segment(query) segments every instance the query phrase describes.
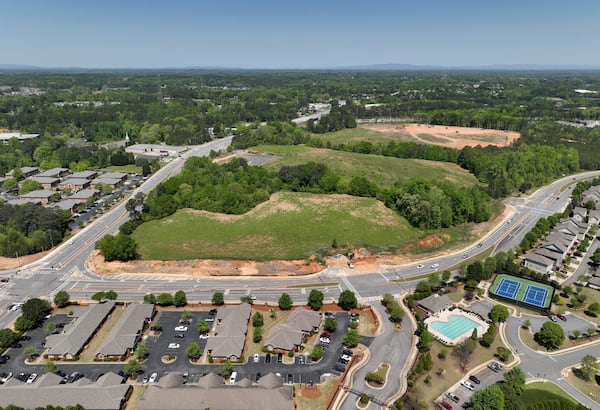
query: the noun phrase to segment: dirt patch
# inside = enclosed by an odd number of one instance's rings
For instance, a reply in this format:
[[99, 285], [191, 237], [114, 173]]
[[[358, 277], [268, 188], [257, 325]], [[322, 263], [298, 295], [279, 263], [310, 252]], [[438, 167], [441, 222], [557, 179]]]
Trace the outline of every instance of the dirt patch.
[[30, 255], [22, 256], [16, 258], [0, 257], [0, 270], [4, 270], [13, 269], [32, 263], [38, 260], [47, 255], [50, 252], [48, 251], [44, 252], [38, 253]]
[[396, 133], [407, 136], [420, 143], [437, 145], [460, 149], [466, 146], [487, 146], [492, 145], [501, 147], [510, 145], [521, 136], [518, 132], [464, 127], [417, 124], [385, 125], [380, 124], [375, 125], [361, 125], [362, 128], [384, 133]]
[[322, 392], [318, 386], [315, 385], [311, 387], [305, 387], [299, 390], [299, 395], [307, 399], [316, 399], [322, 396]]
[[280, 277], [308, 275], [321, 271], [324, 267], [316, 262], [307, 263], [303, 260], [285, 261], [267, 261], [263, 262], [253, 261], [233, 260], [229, 261], [223, 260], [198, 260], [164, 261], [151, 260], [124, 262], [106, 262], [99, 253], [95, 252], [88, 261], [88, 268], [95, 273], [101, 275], [113, 276], [137, 274], [144, 275], [152, 274], [161, 275], [171, 275], [175, 277], [238, 276], [276, 276]]

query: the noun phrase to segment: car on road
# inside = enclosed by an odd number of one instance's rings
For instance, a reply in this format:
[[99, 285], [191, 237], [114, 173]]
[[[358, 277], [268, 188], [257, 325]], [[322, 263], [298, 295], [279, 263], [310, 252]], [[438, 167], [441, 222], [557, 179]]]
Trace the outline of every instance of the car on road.
[[488, 363], [488, 368], [489, 368], [495, 372], [499, 372], [503, 370], [503, 367], [499, 363], [493, 362], [489, 364]]
[[13, 373], [11, 372], [7, 373], [2, 373], [1, 378], [0, 376], [0, 381], [1, 383], [5, 383], [13, 377]]
[[480, 384], [481, 382], [475, 375], [471, 375], [468, 379], [476, 384]]
[[480, 243], [476, 246], [479, 248], [481, 248], [483, 245], [483, 243]]
[[33, 383], [37, 378], [38, 375], [35, 373], [34, 373], [30, 375], [27, 380], [26, 383], [29, 384]]
[[168, 348], [169, 349], [178, 349], [180, 348], [180, 344], [178, 343], [169, 343]]
[[229, 379], [229, 384], [231, 385], [235, 384], [237, 376], [237, 372], [235, 370], [231, 375]]
[[460, 401], [460, 398], [456, 395], [450, 392], [447, 392], [445, 393], [448, 398], [457, 403]]
[[186, 326], [178, 326], [173, 329], [177, 332], [184, 332], [188, 330], [188, 327]]
[[435, 263], [431, 265], [431, 268], [437, 268], [439, 267], [439, 263]]
[[558, 314], [556, 315], [560, 320], [564, 321], [567, 321], [567, 317], [562, 314]]
[[420, 264], [416, 266], [417, 269], [421, 269], [425, 267], [424, 266], [423, 264]]
[[467, 254], [463, 254], [462, 257], [462, 259], [467, 259], [468, 257], [468, 255]]
[[148, 381], [150, 383], [155, 383], [157, 380], [158, 374], [155, 372], [153, 372], [150, 377]]
[[259, 356], [260, 358], [259, 354], [254, 354], [253, 358], [253, 362], [256, 363], [260, 362], [259, 361]]
[[255, 383], [259, 383], [262, 376], [262, 375], [260, 372], [256, 374], [255, 379]]

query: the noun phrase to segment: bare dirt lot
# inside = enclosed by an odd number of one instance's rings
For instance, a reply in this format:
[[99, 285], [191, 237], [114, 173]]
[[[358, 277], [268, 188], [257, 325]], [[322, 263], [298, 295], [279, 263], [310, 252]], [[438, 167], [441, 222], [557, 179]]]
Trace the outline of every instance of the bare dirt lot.
[[402, 124], [398, 125], [388, 124], [379, 124], [375, 125], [360, 125], [363, 128], [384, 133], [397, 133], [409, 137], [419, 143], [431, 144], [460, 149], [466, 146], [475, 146], [479, 145], [484, 146], [492, 145], [497, 146], [507, 146], [520, 137], [518, 132], [462, 127], [433, 125], [417, 124]]

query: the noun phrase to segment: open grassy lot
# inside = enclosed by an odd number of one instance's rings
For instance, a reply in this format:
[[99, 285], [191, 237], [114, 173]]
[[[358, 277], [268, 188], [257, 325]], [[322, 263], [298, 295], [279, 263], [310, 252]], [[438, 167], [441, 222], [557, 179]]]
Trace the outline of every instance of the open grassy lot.
[[270, 200], [241, 216], [214, 214], [202, 211], [181, 210], [169, 217], [143, 224], [132, 234], [140, 246], [140, 253], [143, 259], [173, 260], [192, 259], [247, 259], [262, 260], [285, 259], [304, 259], [317, 250], [330, 247], [334, 238], [342, 245], [364, 246], [374, 251], [401, 246], [418, 238], [422, 233], [408, 224], [406, 220], [375, 199], [354, 197], [343, 195], [324, 195], [284, 192], [273, 195]]
[[526, 387], [520, 399], [521, 402], [530, 406], [534, 406], [536, 403], [557, 398], [563, 399], [575, 404], [576, 402], [571, 396], [558, 386], [552, 383], [535, 382], [526, 385]]
[[110, 166], [105, 168], [105, 170], [110, 171], [118, 172], [131, 173], [140, 173], [142, 172], [142, 168], [141, 166], [137, 166], [133, 164], [128, 164], [130, 165], [116, 166]]
[[[576, 376], [570, 371], [566, 379], [567, 382], [585, 395], [586, 395], [600, 405], [600, 397], [599, 386], [594, 377], [592, 377], [588, 382]], [[564, 392], [566, 398], [573, 399]], [[591, 392], [594, 396], [590, 396]]]
[[359, 126], [356, 128], [349, 128], [334, 132], [322, 134], [313, 134], [314, 137], [336, 144], [357, 142], [364, 141], [368, 141], [374, 144], [385, 143], [392, 141], [402, 141], [404, 142], [415, 141], [408, 133], [401, 133], [390, 130], [389, 132], [383, 132], [369, 129], [364, 126]]
[[311, 161], [324, 163], [337, 174], [348, 180], [355, 176], [363, 176], [381, 188], [388, 188], [396, 181], [419, 176], [435, 180], [444, 180], [462, 186], [471, 186], [477, 183], [476, 178], [465, 170], [455, 164], [442, 162], [416, 159], [405, 159], [324, 149], [301, 146], [260, 145], [252, 149], [257, 151], [272, 153], [278, 157], [268, 163], [264, 167], [278, 170], [281, 166], [302, 164]]
[[[600, 291], [585, 287], [581, 289], [581, 293], [587, 296], [587, 298], [585, 302], [587, 307], [588, 306], [593, 303], [600, 303]], [[570, 309], [567, 307], [566, 309], [572, 313], [577, 315], [589, 321], [593, 322], [600, 327], [600, 316], [593, 317], [584, 313], [586, 309]]]

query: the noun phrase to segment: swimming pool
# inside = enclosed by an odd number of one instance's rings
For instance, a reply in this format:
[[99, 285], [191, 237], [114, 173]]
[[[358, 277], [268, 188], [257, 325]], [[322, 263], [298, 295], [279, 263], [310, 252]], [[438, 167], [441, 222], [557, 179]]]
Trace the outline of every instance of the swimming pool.
[[463, 315], [448, 315], [448, 322], [434, 321], [430, 321], [430, 326], [437, 331], [449, 339], [452, 340], [468, 332], [470, 334], [475, 327], [478, 332], [478, 336], [482, 336], [482, 329], [481, 325]]

